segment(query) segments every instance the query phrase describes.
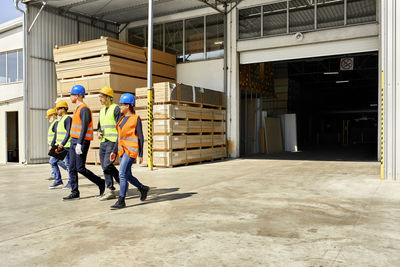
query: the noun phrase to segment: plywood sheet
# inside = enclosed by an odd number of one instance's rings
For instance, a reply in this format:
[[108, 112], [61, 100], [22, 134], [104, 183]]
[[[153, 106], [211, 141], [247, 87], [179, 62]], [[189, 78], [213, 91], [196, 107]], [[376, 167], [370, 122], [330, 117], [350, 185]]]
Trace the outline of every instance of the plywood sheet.
[[213, 145], [215, 146], [220, 145], [226, 145], [226, 135], [224, 134], [220, 134], [222, 135], [212, 135], [213, 140], [211, 141], [213, 141]]
[[59, 80], [57, 82], [57, 91], [58, 95], [69, 95], [71, 88], [75, 85], [80, 85], [84, 86], [87, 93], [98, 93], [102, 88], [106, 86], [110, 86], [116, 92], [125, 92], [135, 94], [135, 88], [142, 87], [146, 85], [146, 79], [144, 79], [115, 74], [101, 74], [103, 75], [87, 76], [87, 77]]
[[168, 135], [170, 136], [162, 135], [157, 135], [153, 136], [153, 149], [156, 150], [167, 150], [178, 149], [182, 149], [186, 148], [186, 136], [184, 135], [174, 136]]
[[269, 153], [278, 153], [283, 151], [282, 138], [282, 133], [281, 129], [280, 120], [279, 118], [265, 118], [264, 121], [265, 134], [266, 148], [266, 152]]
[[188, 148], [192, 148], [201, 147], [202, 144], [201, 139], [201, 135], [187, 135], [186, 138], [187, 138], [187, 142], [186, 147]]
[[[155, 49], [153, 49], [153, 62], [156, 62], [172, 66], [176, 66], [176, 55], [171, 54]], [[144, 48], [145, 54], [146, 60], [147, 58], [148, 49]]]
[[153, 123], [153, 130], [154, 134], [166, 134], [171, 133], [169, 134], [178, 133], [186, 133], [188, 130], [188, 122], [185, 120], [175, 120], [170, 119], [166, 120], [154, 120]]
[[107, 54], [144, 62], [146, 61], [144, 48], [140, 47], [124, 42], [108, 37], [101, 37], [103, 38], [68, 45], [64, 46], [58, 46], [53, 50], [54, 58], [54, 62], [59, 62], [73, 60]]
[[154, 151], [153, 154], [153, 165], [156, 166], [163, 166], [165, 167], [183, 164], [187, 163], [186, 162], [186, 151], [172, 151], [164, 152]]

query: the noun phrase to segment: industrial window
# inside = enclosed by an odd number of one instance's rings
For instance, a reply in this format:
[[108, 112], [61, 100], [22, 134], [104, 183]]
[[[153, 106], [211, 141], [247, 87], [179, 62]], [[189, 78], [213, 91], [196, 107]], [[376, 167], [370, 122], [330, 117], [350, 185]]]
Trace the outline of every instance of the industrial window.
[[289, 32], [297, 32], [306, 31], [314, 29], [314, 11], [315, 7], [313, 1], [307, 0], [293, 0], [289, 2]]
[[297, 32], [312, 31], [320, 29], [329, 28], [366, 23], [376, 23], [377, 1], [375, 0], [287, 0], [261, 6], [247, 8], [239, 10], [239, 39], [254, 38], [259, 37], [293, 33]]
[[208, 59], [212, 58], [216, 58], [223, 57], [224, 51], [224, 16], [221, 14], [217, 14], [215, 15], [211, 15], [206, 17], [206, 44], [207, 57]]
[[157, 25], [154, 25], [153, 30], [153, 48], [159, 50], [163, 51], [163, 25], [161, 24]]
[[22, 50], [14, 50], [16, 51], [12, 51], [0, 53], [0, 84], [4, 84], [9, 83], [18, 82], [23, 80], [23, 55]]
[[261, 36], [261, 7], [252, 7], [254, 8], [250, 8], [239, 10], [239, 38], [241, 39], [248, 38], [257, 37]]
[[22, 50], [18, 50], [17, 53], [18, 51], [18, 81], [22, 81], [23, 79], [23, 54]]
[[138, 27], [136, 28], [132, 28], [128, 30], [128, 42], [135, 45], [142, 47], [145, 47], [146, 45], [146, 27]]
[[18, 69], [17, 51], [13, 51], [11, 52], [7, 52], [7, 82], [9, 83], [16, 82], [18, 74], [17, 75]]
[[6, 83], [7, 78], [6, 73], [6, 53], [0, 53], [0, 84], [2, 84]]
[[376, 21], [376, 0], [347, 0], [347, 24], [356, 24], [368, 22], [372, 22]]
[[204, 59], [204, 16], [199, 18], [190, 19], [185, 21], [185, 61], [189, 61], [200, 60]]
[[317, 5], [317, 28], [325, 28], [339, 26], [344, 25], [344, 0], [318, 0]]
[[183, 60], [183, 21], [176, 21], [178, 22], [173, 22], [165, 24], [165, 52], [177, 55], [177, 62], [182, 62]]
[[286, 33], [287, 31], [287, 2], [283, 2], [281, 3], [277, 3], [263, 6], [263, 36], [272, 35]]

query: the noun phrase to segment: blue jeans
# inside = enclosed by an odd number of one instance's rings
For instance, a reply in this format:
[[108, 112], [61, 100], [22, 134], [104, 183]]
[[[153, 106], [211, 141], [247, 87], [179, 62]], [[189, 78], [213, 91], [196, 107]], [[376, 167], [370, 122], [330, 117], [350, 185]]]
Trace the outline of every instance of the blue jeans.
[[[67, 168], [66, 164], [62, 161], [58, 160], [60, 161], [57, 162], [58, 166], [62, 167], [64, 170], [67, 170]], [[55, 178], [56, 175], [52, 167], [51, 177], [54, 178]], [[50, 157], [49, 163], [50, 163], [51, 166], [51, 159], [54, 157]]]
[[[59, 167], [58, 166], [58, 165], [63, 166], [65, 166], [64, 162], [54, 157], [50, 157], [50, 161], [49, 161], [52, 168], [52, 174], [54, 174], [55, 181], [55, 185], [56, 184], [62, 183], [62, 179]], [[62, 165], [59, 163], [62, 162]]]
[[137, 178], [132, 175], [132, 165], [136, 160], [136, 159], [129, 157], [125, 152], [121, 158], [120, 156], [120, 166], [119, 170], [120, 186], [120, 195], [121, 197], [125, 197], [128, 186], [128, 181], [133, 185], [138, 188], [141, 188], [143, 185], [139, 182]]

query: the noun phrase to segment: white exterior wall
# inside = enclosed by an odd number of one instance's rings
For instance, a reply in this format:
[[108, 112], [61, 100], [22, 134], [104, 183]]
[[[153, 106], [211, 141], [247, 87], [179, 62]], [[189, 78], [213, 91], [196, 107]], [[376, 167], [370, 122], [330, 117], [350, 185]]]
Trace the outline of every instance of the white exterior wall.
[[6, 112], [13, 112], [18, 111], [18, 122], [19, 154], [19, 162], [21, 163], [25, 160], [25, 155], [24, 131], [25, 133], [24, 124], [23, 100], [20, 97], [17, 101], [5, 102], [0, 102], [0, 164], [4, 164], [7, 163], [7, 119]]
[[[7, 119], [6, 112], [18, 112], [19, 155], [19, 162], [23, 162], [25, 158], [24, 149], [25, 146], [24, 141], [24, 135], [25, 129], [24, 129], [23, 94], [23, 81], [0, 85], [0, 164], [4, 164], [7, 163]], [[23, 39], [22, 18], [19, 18], [12, 21], [0, 25], [0, 53], [3, 52], [17, 50], [23, 48]], [[17, 27], [15, 28], [7, 29], [11, 27]], [[11, 25], [15, 24], [15, 26], [11, 26]]]
[[224, 63], [224, 59], [215, 59], [213, 60], [200, 61], [196, 62], [182, 63], [177, 65], [177, 82], [196, 86], [223, 92], [224, 88], [224, 84], [223, 77], [224, 73], [223, 71]]

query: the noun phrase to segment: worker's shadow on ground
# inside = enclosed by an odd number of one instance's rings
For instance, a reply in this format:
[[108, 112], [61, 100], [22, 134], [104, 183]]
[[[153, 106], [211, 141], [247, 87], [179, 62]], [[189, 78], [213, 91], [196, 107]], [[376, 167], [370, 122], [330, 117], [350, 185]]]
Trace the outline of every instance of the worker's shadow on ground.
[[[192, 196], [193, 195], [197, 194], [197, 192], [179, 193], [172, 193], [179, 191], [179, 188], [165, 188], [158, 189], [154, 187], [151, 187], [148, 193], [148, 196], [146, 200], [142, 202], [127, 206], [125, 207], [132, 207], [149, 204], [161, 202], [165, 201], [169, 201], [187, 198]], [[136, 198], [138, 199], [140, 198], [140, 194], [136, 188], [133, 188], [128, 190], [127, 196], [126, 198], [127, 200]]]

